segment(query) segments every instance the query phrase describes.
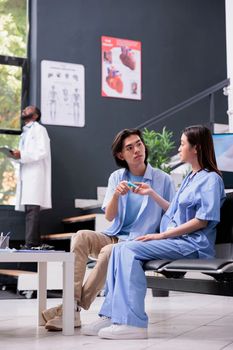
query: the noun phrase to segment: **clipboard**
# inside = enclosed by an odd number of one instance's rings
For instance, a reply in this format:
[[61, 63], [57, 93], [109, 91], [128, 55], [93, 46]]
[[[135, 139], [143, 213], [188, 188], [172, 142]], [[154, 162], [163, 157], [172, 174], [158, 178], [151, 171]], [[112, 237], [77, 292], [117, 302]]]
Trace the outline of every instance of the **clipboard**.
[[1, 152], [8, 157], [9, 157], [13, 158], [12, 149], [11, 149], [7, 146], [4, 146], [0, 147], [0, 152]]

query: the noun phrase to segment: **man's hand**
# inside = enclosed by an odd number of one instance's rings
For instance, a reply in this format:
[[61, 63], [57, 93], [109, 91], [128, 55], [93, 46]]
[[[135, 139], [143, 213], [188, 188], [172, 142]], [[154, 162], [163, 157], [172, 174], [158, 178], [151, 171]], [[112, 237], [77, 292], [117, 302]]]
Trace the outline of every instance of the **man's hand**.
[[129, 185], [127, 181], [121, 181], [118, 185], [115, 191], [115, 192], [117, 195], [118, 196], [127, 194], [129, 190], [137, 194], [142, 195], [152, 195], [150, 194], [154, 191], [153, 190], [148, 184], [141, 182], [134, 182], [134, 185], [138, 186], [135, 188]]
[[13, 158], [16, 159], [20, 159], [21, 157], [20, 151], [18, 150], [12, 150], [12, 152], [11, 153]]
[[115, 193], [119, 196], [121, 196], [127, 194], [130, 189], [128, 185], [127, 186], [127, 181], [121, 181], [116, 188]]

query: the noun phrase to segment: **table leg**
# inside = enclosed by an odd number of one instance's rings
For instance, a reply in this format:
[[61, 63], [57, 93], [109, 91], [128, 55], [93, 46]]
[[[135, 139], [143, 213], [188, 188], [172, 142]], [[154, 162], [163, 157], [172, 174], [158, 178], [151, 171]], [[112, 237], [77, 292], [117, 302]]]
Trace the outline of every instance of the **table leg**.
[[39, 262], [38, 265], [38, 289], [37, 293], [38, 307], [38, 325], [40, 325], [40, 326], [45, 324], [45, 322], [42, 316], [42, 311], [46, 308], [47, 292], [47, 263], [45, 262]]
[[74, 333], [74, 263], [72, 262], [63, 262], [63, 334], [66, 335], [73, 335]]

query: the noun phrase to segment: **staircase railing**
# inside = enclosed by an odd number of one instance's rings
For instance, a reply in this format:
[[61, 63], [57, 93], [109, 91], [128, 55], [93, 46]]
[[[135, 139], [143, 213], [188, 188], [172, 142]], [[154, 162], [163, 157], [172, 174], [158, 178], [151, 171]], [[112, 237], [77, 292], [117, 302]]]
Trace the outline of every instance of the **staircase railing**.
[[149, 126], [156, 122], [160, 122], [165, 119], [188, 107], [205, 98], [209, 96], [209, 116], [210, 128], [212, 132], [214, 127], [213, 125], [215, 121], [215, 111], [214, 96], [215, 92], [216, 92], [230, 85], [230, 79], [226, 79], [216, 84], [205, 90], [184, 101], [153, 117], [137, 126], [138, 129], [144, 128]]

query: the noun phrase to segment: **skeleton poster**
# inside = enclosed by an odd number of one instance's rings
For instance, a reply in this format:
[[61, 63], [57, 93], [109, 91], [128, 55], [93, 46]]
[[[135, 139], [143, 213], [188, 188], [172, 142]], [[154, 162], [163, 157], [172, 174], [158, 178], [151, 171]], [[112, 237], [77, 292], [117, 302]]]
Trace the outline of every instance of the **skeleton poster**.
[[68, 63], [43, 60], [41, 63], [41, 100], [42, 122], [44, 124], [69, 126], [78, 127], [83, 127], [85, 124], [85, 86], [84, 67], [83, 65]]

